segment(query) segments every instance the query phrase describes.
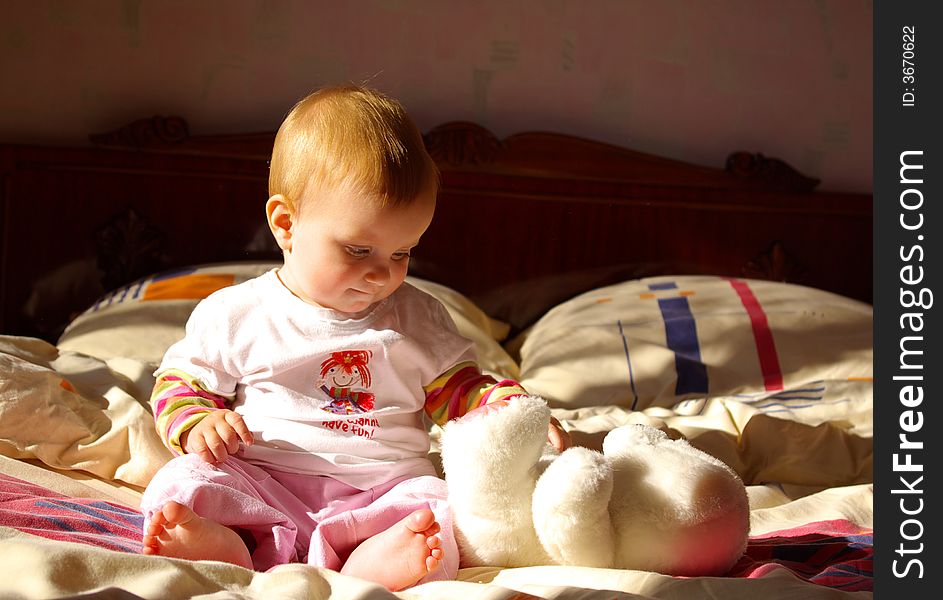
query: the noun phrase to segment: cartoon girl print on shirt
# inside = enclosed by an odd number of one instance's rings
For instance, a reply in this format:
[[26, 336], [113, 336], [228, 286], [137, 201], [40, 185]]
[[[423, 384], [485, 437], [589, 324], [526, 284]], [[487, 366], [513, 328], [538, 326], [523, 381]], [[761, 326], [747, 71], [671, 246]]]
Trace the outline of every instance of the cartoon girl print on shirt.
[[374, 409], [375, 395], [365, 390], [370, 387], [371, 377], [367, 364], [372, 354], [366, 350], [348, 350], [332, 353], [330, 357], [321, 363], [320, 378], [318, 382], [320, 389], [331, 399], [320, 406], [321, 409], [339, 415], [345, 415], [368, 412]]

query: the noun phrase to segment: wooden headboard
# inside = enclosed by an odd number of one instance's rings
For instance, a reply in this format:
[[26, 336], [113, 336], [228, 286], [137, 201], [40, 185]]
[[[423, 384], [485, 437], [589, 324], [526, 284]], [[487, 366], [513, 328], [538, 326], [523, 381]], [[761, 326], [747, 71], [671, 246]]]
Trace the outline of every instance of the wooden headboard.
[[[490, 314], [521, 329], [553, 304], [598, 285], [657, 274], [710, 274], [780, 280], [808, 285], [871, 302], [872, 206], [870, 195], [815, 192], [816, 182], [779, 160], [737, 151], [716, 168], [697, 166], [575, 137], [543, 132], [520, 133], [501, 140], [475, 123], [452, 122], [430, 130], [424, 138], [443, 174], [435, 220], [414, 254], [410, 273], [450, 286], [470, 296]], [[154, 117], [90, 139], [93, 147], [0, 146], [2, 173], [2, 257], [0, 333], [34, 335], [54, 341], [69, 318], [104, 291], [157, 271], [210, 262], [279, 258], [264, 223], [268, 161], [274, 133], [191, 137], [183, 119]]]

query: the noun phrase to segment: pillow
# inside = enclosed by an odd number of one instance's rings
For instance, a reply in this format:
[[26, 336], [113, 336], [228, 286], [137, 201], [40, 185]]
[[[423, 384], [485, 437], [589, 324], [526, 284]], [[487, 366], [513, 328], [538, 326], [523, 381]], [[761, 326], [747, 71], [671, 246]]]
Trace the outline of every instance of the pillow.
[[[68, 325], [57, 343], [58, 348], [106, 359], [121, 357], [135, 359], [157, 366], [169, 346], [184, 336], [186, 320], [198, 302], [216, 290], [254, 278], [277, 266], [275, 262], [238, 262], [198, 266], [162, 273], [144, 278], [105, 295]], [[498, 343], [507, 334], [508, 326], [490, 318], [462, 294], [443, 285], [408, 277], [409, 282], [440, 300], [451, 315], [461, 333], [475, 343], [481, 368], [502, 378], [515, 378], [519, 375], [517, 365]]]
[[443, 303], [456, 325], [460, 333], [474, 342], [479, 364], [482, 370], [496, 376], [500, 379], [518, 379], [519, 369], [517, 364], [499, 343], [504, 340], [510, 329], [510, 325], [491, 318], [474, 303], [462, 294], [447, 286], [413, 277], [407, 277], [407, 281], [419, 289], [433, 296]]
[[267, 262], [251, 263], [240, 263], [205, 265], [170, 271], [146, 277], [104, 295], [66, 327], [56, 345], [62, 350], [73, 351], [104, 359], [122, 357], [140, 360], [157, 366], [169, 346], [183, 337], [187, 319], [198, 302], [216, 290], [259, 276], [274, 267], [276, 263]]
[[521, 382], [530, 392], [541, 395], [557, 408], [615, 405], [639, 411], [651, 406], [673, 407], [688, 399], [729, 396], [748, 401], [765, 402], [770, 408], [793, 401], [806, 402], [826, 399], [830, 381], [836, 389], [849, 382], [872, 380], [872, 306], [824, 291], [784, 283], [708, 276], [675, 276], [638, 279], [595, 289], [556, 306], [533, 325], [520, 349]]

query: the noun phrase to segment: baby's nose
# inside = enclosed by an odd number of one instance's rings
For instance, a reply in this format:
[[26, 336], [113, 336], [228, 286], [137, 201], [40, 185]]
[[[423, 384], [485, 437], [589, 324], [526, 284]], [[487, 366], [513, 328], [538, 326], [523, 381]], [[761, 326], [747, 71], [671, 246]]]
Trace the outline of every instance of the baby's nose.
[[374, 285], [384, 285], [390, 280], [390, 270], [388, 266], [380, 264], [377, 264], [370, 268], [365, 275], [365, 280]]

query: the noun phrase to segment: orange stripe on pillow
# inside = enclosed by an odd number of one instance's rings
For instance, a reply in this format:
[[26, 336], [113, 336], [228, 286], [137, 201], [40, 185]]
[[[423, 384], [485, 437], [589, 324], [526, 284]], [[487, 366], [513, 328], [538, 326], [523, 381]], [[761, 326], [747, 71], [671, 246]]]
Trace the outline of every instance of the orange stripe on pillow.
[[148, 285], [144, 292], [142, 300], [146, 301], [153, 300], [169, 300], [202, 299], [220, 289], [234, 284], [236, 277], [232, 274], [189, 274], [153, 282]]

